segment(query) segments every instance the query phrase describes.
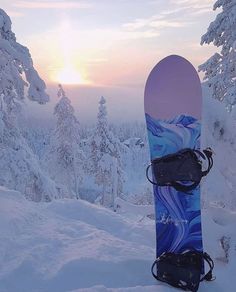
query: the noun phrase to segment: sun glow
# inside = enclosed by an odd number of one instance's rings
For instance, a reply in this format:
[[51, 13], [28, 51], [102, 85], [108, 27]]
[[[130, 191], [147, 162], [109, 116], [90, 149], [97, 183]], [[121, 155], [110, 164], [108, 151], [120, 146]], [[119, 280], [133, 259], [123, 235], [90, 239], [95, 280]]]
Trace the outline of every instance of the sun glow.
[[60, 83], [63, 84], [68, 84], [75, 85], [75, 84], [79, 85], [84, 84], [88, 84], [89, 82], [85, 79], [82, 77], [81, 73], [71, 66], [67, 66], [63, 68], [56, 74], [56, 75], [54, 79], [55, 81]]
[[58, 48], [55, 53], [58, 56], [55, 59], [55, 63], [54, 69], [51, 76], [53, 81], [58, 83], [64, 84], [79, 85], [90, 84], [87, 78], [87, 72], [85, 65], [84, 65], [80, 55], [78, 55], [78, 51], [79, 41], [78, 32], [73, 29], [73, 25], [68, 21], [63, 21], [59, 27], [59, 29], [55, 35], [57, 35], [57, 42]]

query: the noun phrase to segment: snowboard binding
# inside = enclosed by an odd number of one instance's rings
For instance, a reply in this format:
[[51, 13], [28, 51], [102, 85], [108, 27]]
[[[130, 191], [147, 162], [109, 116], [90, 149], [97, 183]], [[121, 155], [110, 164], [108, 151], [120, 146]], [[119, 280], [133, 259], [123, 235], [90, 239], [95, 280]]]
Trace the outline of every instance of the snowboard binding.
[[[212, 271], [214, 267], [213, 261], [208, 254], [204, 252], [192, 251], [188, 251], [181, 254], [177, 254], [169, 252], [163, 253], [160, 257], [156, 259], [152, 266], [152, 274], [154, 278], [160, 281], [165, 282], [174, 287], [182, 289], [182, 290], [196, 292], [198, 289], [199, 285], [203, 280], [210, 281], [215, 279], [212, 275]], [[209, 266], [209, 271], [203, 276], [201, 276], [205, 259]], [[156, 273], [153, 271], [156, 266]]]
[[[198, 150], [187, 148], [185, 148], [173, 154], [171, 154], [152, 160], [150, 165], [147, 167], [146, 172], [147, 179], [153, 184], [159, 186], [172, 186], [178, 191], [186, 193], [191, 191], [196, 188], [199, 184], [202, 178], [208, 174], [213, 165], [213, 161], [212, 156], [213, 152], [211, 148], [207, 148], [202, 152]], [[202, 171], [202, 161], [198, 158], [201, 158], [208, 161], [208, 166], [206, 170]], [[152, 181], [149, 177], [149, 170], [151, 166], [153, 179]]]

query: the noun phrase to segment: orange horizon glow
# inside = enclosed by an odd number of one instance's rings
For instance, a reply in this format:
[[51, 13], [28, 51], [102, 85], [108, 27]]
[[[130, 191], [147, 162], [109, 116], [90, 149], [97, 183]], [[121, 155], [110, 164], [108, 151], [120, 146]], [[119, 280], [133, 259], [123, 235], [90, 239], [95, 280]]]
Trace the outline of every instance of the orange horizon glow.
[[83, 76], [79, 71], [79, 70], [74, 67], [70, 65], [67, 65], [60, 70], [56, 72], [55, 71], [53, 76], [51, 76], [52, 81], [63, 84], [70, 85], [86, 85], [91, 84], [91, 82], [87, 80]]
[[[35, 64], [46, 83], [59, 83], [68, 85], [93, 86], [119, 86], [129, 87], [131, 83], [135, 86], [140, 86], [145, 80], [150, 68], [159, 61], [166, 56], [174, 53], [179, 55], [183, 55], [193, 63], [196, 67], [215, 51], [211, 46], [207, 50], [202, 48], [196, 39], [187, 40], [183, 49], [182, 42], [182, 38], [176, 38], [174, 47], [168, 40], [166, 45], [162, 47], [168, 37], [161, 30], [168, 31], [172, 29], [179, 29], [184, 30], [185, 22], [177, 24], [175, 20], [165, 21], [159, 20], [154, 17], [126, 22], [119, 26], [95, 27], [85, 26], [83, 22], [74, 19], [68, 15], [64, 15], [57, 19], [55, 24], [46, 30], [38, 34], [33, 34], [28, 41], [28, 46]], [[149, 48], [151, 42], [156, 45]], [[204, 59], [202, 52], [206, 53]], [[157, 24], [161, 26], [157, 29]], [[155, 29], [151, 26], [154, 25]]]
[[57, 52], [54, 56], [52, 63], [53, 71], [49, 77], [51, 81], [67, 85], [87, 85], [92, 83], [87, 79], [87, 70], [83, 64], [84, 56], [78, 54], [78, 50], [80, 43], [77, 36], [76, 31], [74, 31], [72, 26], [69, 20], [65, 20], [59, 25], [53, 36], [55, 39], [54, 45], [56, 45], [55, 51]]

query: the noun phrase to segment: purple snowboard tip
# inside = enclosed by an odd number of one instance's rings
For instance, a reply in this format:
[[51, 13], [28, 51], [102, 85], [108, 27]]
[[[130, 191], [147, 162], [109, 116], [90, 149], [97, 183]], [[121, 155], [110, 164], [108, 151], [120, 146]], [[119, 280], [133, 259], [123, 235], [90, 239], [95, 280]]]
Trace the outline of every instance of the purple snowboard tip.
[[198, 119], [201, 119], [201, 99], [202, 93], [200, 85], [199, 87], [200, 81], [198, 74], [192, 64], [182, 57], [175, 55], [171, 55], [160, 61], [152, 70], [147, 80], [144, 96], [149, 98], [144, 98], [144, 104], [145, 112], [154, 118], [159, 119], [170, 119], [182, 114], [189, 115]]

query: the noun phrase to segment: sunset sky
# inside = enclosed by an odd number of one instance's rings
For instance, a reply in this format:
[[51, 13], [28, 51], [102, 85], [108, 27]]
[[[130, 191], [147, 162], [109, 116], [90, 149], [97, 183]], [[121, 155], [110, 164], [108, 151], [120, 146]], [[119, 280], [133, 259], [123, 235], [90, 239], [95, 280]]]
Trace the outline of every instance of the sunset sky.
[[[200, 46], [200, 38], [216, 15], [212, 8], [214, 1], [210, 0], [122, 0], [54, 1], [40, 1], [0, 0], [0, 7], [5, 10], [12, 20], [12, 27], [18, 41], [29, 48], [36, 68], [48, 86], [49, 93], [56, 91], [56, 84], [60, 82], [64, 84], [77, 84], [78, 91], [67, 85], [72, 100], [78, 93], [88, 97], [103, 95], [109, 99], [117, 99], [118, 95], [129, 107], [136, 99], [140, 103], [143, 97], [143, 89], [148, 74], [154, 65], [165, 56], [172, 54], [182, 55], [192, 62], [196, 67], [206, 60], [216, 49], [211, 46]], [[114, 102], [110, 108], [117, 108]]]

